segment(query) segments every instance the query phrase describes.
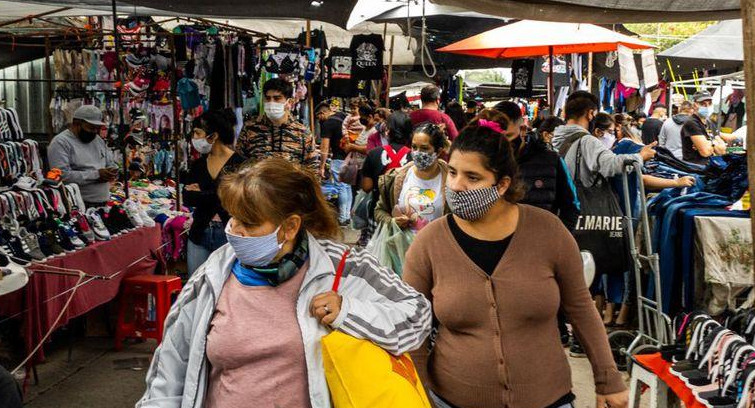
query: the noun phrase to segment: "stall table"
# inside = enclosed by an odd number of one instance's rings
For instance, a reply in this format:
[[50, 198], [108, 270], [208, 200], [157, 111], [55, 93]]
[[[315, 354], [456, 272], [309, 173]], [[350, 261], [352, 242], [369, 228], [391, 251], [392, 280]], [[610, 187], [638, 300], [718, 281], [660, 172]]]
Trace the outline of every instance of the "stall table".
[[[0, 315], [4, 317], [14, 316], [22, 320], [22, 332], [27, 354], [32, 351], [52, 326], [70, 296], [70, 292], [79, 277], [50, 274], [40, 272], [45, 270], [53, 271], [57, 268], [82, 271], [88, 275], [105, 277], [105, 279], [85, 277], [82, 284], [75, 293], [70, 305], [55, 329], [65, 325], [72, 319], [82, 315], [114, 299], [118, 293], [122, 279], [129, 276], [153, 273], [157, 264], [163, 259], [158, 250], [161, 244], [161, 229], [159, 225], [154, 227], [146, 227], [140, 228], [107, 241], [97, 242], [90, 246], [63, 256], [52, 258], [40, 264], [34, 264], [27, 269], [41, 271], [31, 274], [28, 285], [21, 290], [2, 297], [0, 303]], [[30, 363], [39, 363], [45, 360], [42, 347]]]

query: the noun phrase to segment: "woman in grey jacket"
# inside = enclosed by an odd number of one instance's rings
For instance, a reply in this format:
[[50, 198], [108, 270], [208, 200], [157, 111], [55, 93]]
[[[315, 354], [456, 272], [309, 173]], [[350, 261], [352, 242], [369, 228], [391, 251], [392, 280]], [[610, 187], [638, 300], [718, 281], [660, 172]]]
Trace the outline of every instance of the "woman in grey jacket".
[[281, 159], [267, 159], [225, 177], [219, 189], [222, 204], [232, 217], [226, 228], [229, 243], [212, 254], [187, 283], [167, 317], [164, 340], [156, 351], [147, 378], [147, 390], [136, 407], [300, 407], [329, 408], [331, 404], [322, 361], [320, 338], [334, 329], [358, 338], [370, 340], [395, 356], [418, 348], [430, 332], [431, 312], [428, 301], [364, 251], [355, 249], [348, 255], [339, 292], [331, 292], [336, 267], [348, 247], [332, 241], [341, 233], [334, 215], [328, 207], [313, 174]]

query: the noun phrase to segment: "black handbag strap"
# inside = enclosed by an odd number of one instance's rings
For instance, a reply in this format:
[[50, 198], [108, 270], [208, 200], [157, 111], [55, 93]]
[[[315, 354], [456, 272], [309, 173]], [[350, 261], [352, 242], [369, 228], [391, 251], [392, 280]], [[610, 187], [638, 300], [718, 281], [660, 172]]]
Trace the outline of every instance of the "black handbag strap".
[[588, 133], [585, 133], [579, 140], [577, 144], [576, 162], [575, 179], [575, 185], [580, 186], [584, 188], [591, 188], [595, 186], [599, 181], [605, 181], [605, 178], [599, 173], [595, 176], [593, 181], [590, 186], [586, 186], [582, 183], [580, 175], [581, 164], [582, 158], [582, 154], [581, 145], [583, 137], [589, 135]]

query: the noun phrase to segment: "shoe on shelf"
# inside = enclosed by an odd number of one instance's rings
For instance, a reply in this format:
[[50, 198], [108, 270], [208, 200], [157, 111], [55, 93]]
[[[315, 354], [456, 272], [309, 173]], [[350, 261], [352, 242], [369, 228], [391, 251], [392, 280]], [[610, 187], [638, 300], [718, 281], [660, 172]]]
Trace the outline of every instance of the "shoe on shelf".
[[31, 233], [25, 228], [21, 227], [19, 231], [19, 239], [23, 242], [25, 250], [31, 257], [35, 261], [43, 261], [47, 259], [47, 257], [41, 249], [36, 235]]
[[87, 209], [86, 216], [87, 220], [96, 240], [101, 241], [105, 241], [110, 240], [111, 236], [109, 232], [97, 211], [93, 208]]
[[12, 235], [17, 236], [20, 228], [18, 221], [14, 218], [8, 215], [4, 215], [0, 221], [0, 226], [4, 230], [8, 232]]
[[23, 250], [23, 242], [16, 236], [14, 236], [8, 231], [4, 229], [0, 235], [0, 249], [4, 255], [8, 257], [12, 261], [24, 266], [28, 266], [32, 259], [30, 255]]
[[[65, 243], [66, 240], [74, 246], [74, 250], [79, 249], [86, 247], [86, 244], [78, 237], [73, 229], [68, 225], [60, 219], [56, 219], [56, 223], [58, 224], [58, 229]], [[64, 249], [66, 246], [64, 244]]]
[[95, 235], [87, 219], [83, 214], [76, 210], [73, 210], [71, 216], [72, 220], [76, 225], [79, 231], [83, 234], [87, 241], [94, 242], [96, 239]]
[[51, 229], [46, 229], [43, 233], [49, 246], [56, 256], [62, 255], [67, 252], [63, 246], [61, 245], [61, 241], [56, 231]]
[[44, 233], [40, 231], [33, 232], [36, 236], [41, 250], [44, 255], [48, 258], [58, 255], [54, 251], [47, 237]]
[[103, 224], [109, 233], [111, 237], [115, 237], [119, 236], [121, 231], [118, 227], [114, 222], [114, 218], [110, 216], [109, 212], [108, 212], [103, 208], [99, 208], [94, 211], [99, 217], [102, 221]]
[[109, 217], [114, 225], [118, 228], [120, 232], [129, 232], [134, 230], [135, 226], [127, 214], [123, 207], [116, 205], [110, 209], [109, 213]]
[[148, 227], [154, 227], [156, 224], [154, 220], [150, 217], [140, 203], [134, 200], [128, 200], [124, 205], [126, 208], [131, 207], [131, 211], [135, 212], [140, 220], [142, 225]]
[[129, 220], [135, 227], [139, 228], [144, 226], [144, 224], [139, 213], [139, 204], [131, 200], [127, 200], [122, 207], [126, 214]]

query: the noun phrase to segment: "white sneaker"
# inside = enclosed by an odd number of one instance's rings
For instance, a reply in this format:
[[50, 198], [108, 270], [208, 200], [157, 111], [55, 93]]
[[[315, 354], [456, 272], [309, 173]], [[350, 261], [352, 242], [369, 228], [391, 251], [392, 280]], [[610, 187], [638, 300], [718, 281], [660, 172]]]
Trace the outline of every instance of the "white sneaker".
[[138, 211], [139, 217], [140, 217], [142, 221], [144, 226], [149, 227], [154, 227], [156, 224], [154, 220], [149, 216], [144, 208], [141, 204], [137, 203], [136, 204]]
[[144, 223], [139, 213], [139, 204], [138, 204], [132, 200], [128, 200], [124, 202], [123, 207], [129, 219], [133, 225], [137, 228], [143, 227]]
[[4, 266], [0, 266], [0, 296], [13, 292], [22, 288], [29, 282], [29, 274], [25, 268], [7, 259], [7, 264]]
[[106, 241], [111, 239], [111, 235], [105, 226], [101, 218], [97, 212], [95, 208], [91, 208], [86, 211], [86, 216], [88, 220], [89, 224], [93, 231], [95, 235], [96, 240], [101, 241]]

